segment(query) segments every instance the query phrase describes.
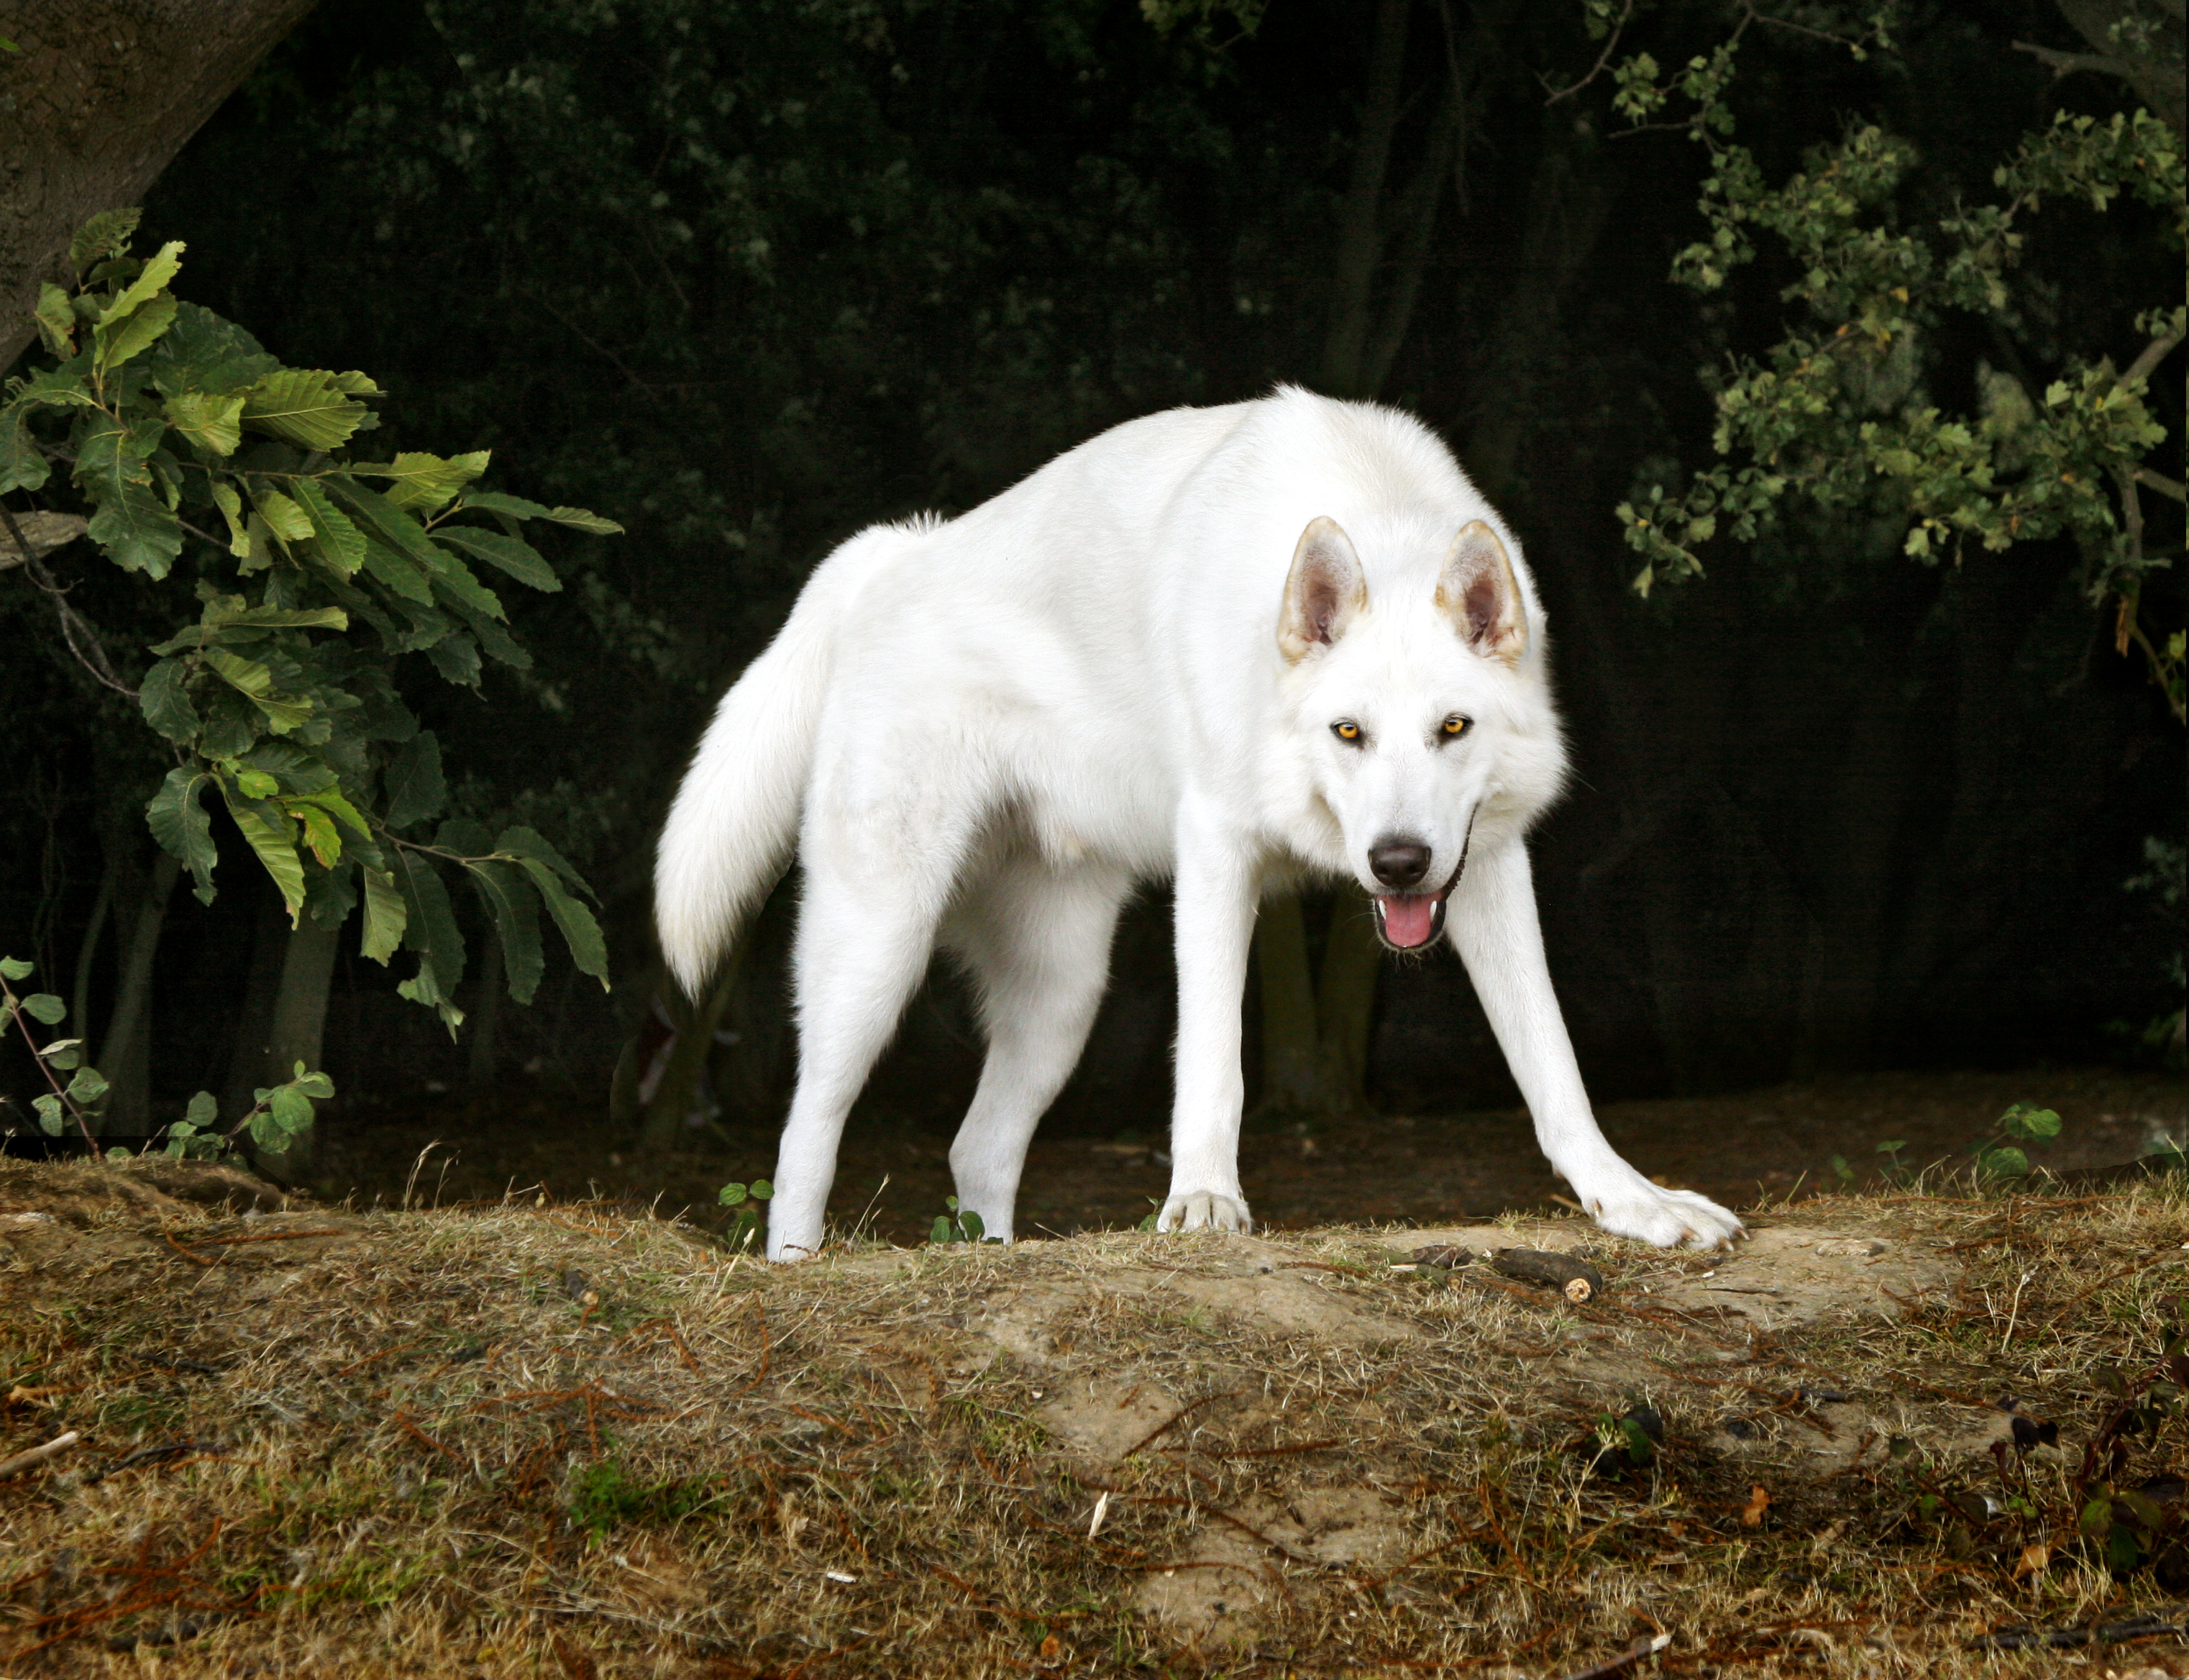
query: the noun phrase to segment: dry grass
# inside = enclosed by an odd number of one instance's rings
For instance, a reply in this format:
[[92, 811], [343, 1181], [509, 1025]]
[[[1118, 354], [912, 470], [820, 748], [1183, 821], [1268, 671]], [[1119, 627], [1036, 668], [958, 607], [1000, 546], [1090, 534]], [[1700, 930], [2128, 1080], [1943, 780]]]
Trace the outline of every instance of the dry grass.
[[[1660, 1631], [1672, 1643], [1634, 1674], [1977, 1675], [2128, 1670], [2180, 1649], [2165, 1637], [2108, 1651], [1971, 1649], [2002, 1626], [2073, 1630], [2185, 1612], [2149, 1566], [2117, 1581], [2076, 1533], [2068, 1485], [2110, 1397], [2103, 1373], [2159, 1360], [2189, 1259], [2189, 1200], [2169, 1184], [2080, 1198], [1831, 1197], [1775, 1216], [1843, 1236], [1881, 1235], [1949, 1278], [1903, 1309], [1862, 1281], [1793, 1329], [1652, 1304], [1711, 1264], [1570, 1230], [1610, 1280], [1606, 1298], [1581, 1307], [1469, 1268], [1445, 1276], [1390, 1270], [1406, 1233], [1340, 1229], [1254, 1243], [1118, 1234], [986, 1250], [850, 1250], [788, 1270], [731, 1256], [687, 1230], [608, 1209], [531, 1204], [371, 1214], [310, 1208], [246, 1217], [112, 1185], [99, 1169], [9, 1168], [0, 1182], [0, 1456], [79, 1429], [78, 1452], [0, 1486], [0, 1675], [692, 1677], [1569, 1675]], [[1599, 1421], [1639, 1404], [1662, 1415], [1666, 1445], [1646, 1468], [1598, 1451]], [[2058, 1445], [1992, 1456], [2003, 1392], [2059, 1430]], [[2189, 1469], [2180, 1422], [2135, 1445], [2124, 1484]], [[2020, 1491], [2035, 1514], [1982, 1514]]]

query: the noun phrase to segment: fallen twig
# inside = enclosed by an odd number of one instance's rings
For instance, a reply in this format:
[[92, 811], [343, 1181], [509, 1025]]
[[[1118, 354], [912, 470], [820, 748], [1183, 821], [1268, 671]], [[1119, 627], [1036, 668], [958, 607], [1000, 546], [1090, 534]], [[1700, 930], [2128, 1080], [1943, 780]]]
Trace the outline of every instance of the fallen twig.
[[1663, 1649], [1671, 1643], [1671, 1635], [1660, 1633], [1651, 1636], [1639, 1636], [1624, 1652], [1604, 1662], [1568, 1677], [1568, 1680], [1608, 1680], [1622, 1673], [1637, 1662]]
[[48, 1442], [0, 1461], [0, 1479], [11, 1479], [63, 1454], [76, 1445], [80, 1439], [79, 1432], [69, 1431]]

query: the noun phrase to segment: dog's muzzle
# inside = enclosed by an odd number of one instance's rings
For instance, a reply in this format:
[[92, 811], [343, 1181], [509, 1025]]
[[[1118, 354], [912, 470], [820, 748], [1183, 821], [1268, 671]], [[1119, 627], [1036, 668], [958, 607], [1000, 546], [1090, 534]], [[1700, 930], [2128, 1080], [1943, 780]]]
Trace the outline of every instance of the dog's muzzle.
[[1433, 944], [1445, 929], [1447, 900], [1463, 874], [1471, 845], [1473, 819], [1471, 815], [1459, 860], [1445, 883], [1434, 893], [1379, 894], [1372, 897], [1378, 936], [1387, 947], [1395, 951], [1419, 951]]

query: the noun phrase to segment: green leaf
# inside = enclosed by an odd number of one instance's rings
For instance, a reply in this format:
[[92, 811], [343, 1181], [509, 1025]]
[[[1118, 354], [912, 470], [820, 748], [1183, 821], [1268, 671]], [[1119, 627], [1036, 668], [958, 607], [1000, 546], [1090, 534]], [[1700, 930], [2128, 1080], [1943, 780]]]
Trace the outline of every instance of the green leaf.
[[63, 359], [72, 358], [76, 353], [74, 335], [76, 320], [67, 291], [50, 281], [42, 282], [35, 318], [41, 338], [50, 353]]
[[271, 673], [264, 665], [234, 653], [221, 647], [206, 648], [201, 656], [206, 665], [252, 702], [267, 718], [269, 727], [278, 733], [285, 733], [301, 726], [313, 713], [313, 703], [307, 698], [281, 696], [273, 691]]
[[537, 899], [520, 866], [491, 859], [469, 863], [475, 885], [490, 909], [502, 949], [509, 996], [518, 1004], [530, 1004], [544, 970]]
[[186, 1108], [185, 1120], [191, 1125], [201, 1129], [211, 1128], [216, 1122], [218, 1116], [218, 1102], [212, 1094], [201, 1090], [193, 1095]]
[[65, 1128], [64, 1112], [59, 1098], [48, 1093], [36, 1096], [33, 1100], [33, 1106], [38, 1117], [42, 1130], [48, 1136], [58, 1137], [62, 1135]]
[[[129, 285], [101, 309], [98, 317], [97, 334], [103, 343], [110, 337], [110, 329], [127, 320], [155, 302], [179, 270], [181, 253], [187, 248], [183, 241], [169, 241], [146, 262]], [[172, 320], [173, 303], [168, 300], [168, 314]]]
[[277, 370], [280, 365], [247, 331], [199, 305], [185, 302], [180, 303], [173, 325], [146, 359], [145, 366], [152, 385], [169, 398], [192, 392], [220, 397], [243, 391]]
[[604, 990], [609, 989], [604, 940], [597, 923], [588, 908], [567, 892], [550, 866], [529, 856], [518, 860], [545, 901], [550, 914], [563, 934], [575, 966], [582, 972], [600, 980]]
[[407, 906], [392, 874], [365, 866], [361, 870], [365, 908], [360, 954], [385, 966], [402, 944], [408, 918]]
[[0, 977], [13, 981], [26, 978], [34, 971], [35, 964], [30, 961], [0, 956]]
[[322, 868], [331, 868], [340, 861], [343, 845], [332, 817], [322, 808], [304, 800], [286, 802], [284, 808], [303, 826], [303, 841]]
[[288, 543], [309, 540], [314, 534], [312, 521], [299, 505], [287, 495], [256, 478], [250, 482], [254, 506], [273, 533]]
[[156, 580], [165, 578], [182, 546], [182, 531], [175, 516], [154, 492], [147, 460], [160, 444], [167, 427], [161, 420], [148, 419], [125, 425], [102, 415], [93, 417], [80, 438], [75, 478], [99, 509], [85, 533], [125, 570], [143, 572]]
[[345, 576], [354, 575], [365, 559], [366, 536], [346, 514], [332, 504], [319, 485], [308, 478], [299, 478], [291, 481], [291, 495], [311, 523], [311, 533], [323, 557]]
[[2001, 1126], [2010, 1135], [2027, 1140], [2048, 1140], [2060, 1134], [2062, 1122], [2057, 1112], [2024, 1103], [2016, 1103], [2002, 1117]]
[[21, 999], [22, 1010], [42, 1024], [54, 1025], [60, 1021], [66, 1015], [66, 1004], [58, 995], [45, 993], [32, 993]]
[[524, 499], [495, 492], [472, 492], [465, 495], [461, 506], [498, 513], [516, 519], [541, 518], [592, 535], [621, 535], [624, 529], [619, 523], [584, 509], [568, 506], [549, 507]]
[[[212, 395], [196, 392], [185, 392], [167, 399], [162, 409], [171, 425], [200, 450], [223, 458], [235, 451], [241, 442], [240, 421], [245, 399], [240, 395]], [[230, 489], [228, 495], [232, 501], [235, 493]]]
[[69, 257], [72, 269], [80, 275], [98, 263], [125, 249], [142, 216], [141, 208], [128, 207], [109, 210], [95, 214], [82, 224], [70, 243]]
[[433, 644], [426, 651], [438, 674], [449, 682], [461, 686], [475, 686], [480, 679], [482, 668], [478, 643], [471, 635], [459, 631]]
[[370, 840], [370, 830], [365, 819], [337, 789], [331, 786], [325, 789], [317, 789], [301, 794], [300, 798], [324, 809], [354, 830], [359, 839]]
[[161, 735], [178, 744], [187, 743], [197, 735], [201, 721], [185, 691], [189, 672], [182, 660], [167, 657], [156, 663], [140, 684], [139, 699], [146, 722]]
[[36, 489], [42, 487], [50, 476], [50, 467], [28, 427], [26, 413], [21, 405], [12, 405], [0, 412], [0, 494], [16, 489]]
[[390, 828], [401, 829], [437, 816], [446, 806], [447, 793], [439, 744], [432, 731], [421, 731], [401, 749], [385, 778], [386, 820]]
[[270, 629], [322, 628], [344, 631], [348, 626], [348, 614], [341, 608], [330, 607], [291, 609], [272, 607], [259, 607], [233, 614], [225, 614], [212, 620], [216, 624]]
[[107, 1094], [109, 1083], [95, 1067], [86, 1066], [76, 1070], [66, 1090], [68, 1099], [80, 1108], [90, 1108]]
[[476, 527], [443, 523], [433, 533], [438, 541], [462, 550], [495, 566], [521, 581], [544, 591], [559, 591], [563, 585], [546, 561], [531, 546], [518, 539]]
[[75, 1069], [82, 1063], [83, 1039], [78, 1038], [65, 1038], [51, 1041], [37, 1052], [38, 1056], [58, 1069], [65, 1071]]
[[405, 510], [416, 509], [429, 514], [439, 510], [460, 490], [485, 471], [491, 456], [488, 450], [446, 458], [424, 452], [400, 452], [390, 464], [354, 464], [348, 469], [354, 474], [385, 478], [392, 481], [385, 493], [392, 505]]
[[433, 588], [422, 571], [396, 550], [371, 536], [365, 540], [363, 557], [365, 568], [374, 578], [395, 594], [425, 606], [433, 602]]
[[495, 839], [494, 851], [523, 858], [535, 859], [552, 868], [572, 886], [590, 895], [591, 890], [579, 872], [559, 851], [535, 830], [528, 827], [516, 826], [505, 829]]
[[732, 1182], [721, 1186], [718, 1192], [718, 1204], [727, 1206], [739, 1206], [748, 1199], [747, 1187], [743, 1184]]
[[340, 448], [357, 432], [370, 413], [365, 405], [344, 392], [335, 376], [324, 371], [283, 368], [265, 376], [248, 389], [244, 412], [245, 424], [308, 450], [326, 451]]
[[103, 375], [110, 372], [151, 346], [170, 328], [177, 313], [177, 299], [164, 291], [144, 303], [125, 319], [101, 322], [95, 330], [95, 365]]
[[311, 1128], [314, 1117], [311, 1101], [291, 1083], [284, 1083], [269, 1092], [266, 1113], [269, 1120], [280, 1129], [281, 1142], [274, 1145], [276, 1149]]
[[254, 546], [247, 522], [244, 515], [240, 495], [230, 483], [215, 478], [211, 484], [211, 495], [223, 514], [230, 533], [229, 551], [232, 555], [247, 561], [253, 557]]
[[205, 768], [179, 767], [170, 771], [147, 808], [148, 826], [161, 847], [189, 868], [196, 883], [195, 891], [201, 902], [209, 903], [213, 900], [212, 873], [218, 857], [211, 833], [210, 818], [199, 802], [200, 789], [217, 778]]
[[269, 815], [269, 808], [246, 800], [222, 783], [222, 790], [229, 814], [280, 891], [294, 927], [306, 896], [303, 865], [286, 823], [277, 812]]
[[294, 1064], [295, 1076], [291, 1083], [303, 1095], [320, 1100], [330, 1100], [335, 1095], [335, 1087], [331, 1077], [322, 1072], [308, 1071], [302, 1061]]
[[393, 857], [393, 872], [402, 891], [408, 914], [404, 944], [421, 957], [417, 976], [398, 987], [401, 996], [436, 1009], [452, 1032], [464, 1017], [452, 999], [463, 973], [466, 953], [444, 885], [433, 866], [415, 852], [399, 850]]

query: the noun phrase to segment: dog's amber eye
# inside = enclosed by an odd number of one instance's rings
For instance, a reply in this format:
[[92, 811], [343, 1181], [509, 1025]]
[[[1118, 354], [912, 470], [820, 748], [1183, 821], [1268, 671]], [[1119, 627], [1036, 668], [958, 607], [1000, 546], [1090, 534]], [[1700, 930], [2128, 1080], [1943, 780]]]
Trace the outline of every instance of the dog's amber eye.
[[1338, 721], [1332, 726], [1333, 731], [1340, 739], [1351, 743], [1358, 741], [1362, 732], [1357, 723], [1349, 720]]
[[1445, 737], [1454, 738], [1461, 736], [1469, 726], [1470, 720], [1463, 716], [1455, 715], [1445, 718], [1441, 726], [1441, 733]]

